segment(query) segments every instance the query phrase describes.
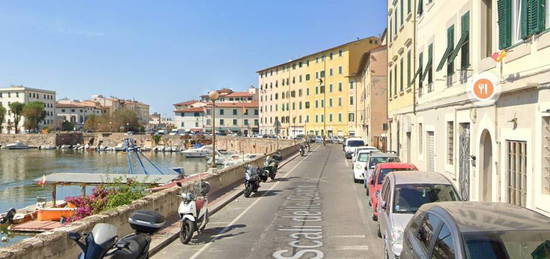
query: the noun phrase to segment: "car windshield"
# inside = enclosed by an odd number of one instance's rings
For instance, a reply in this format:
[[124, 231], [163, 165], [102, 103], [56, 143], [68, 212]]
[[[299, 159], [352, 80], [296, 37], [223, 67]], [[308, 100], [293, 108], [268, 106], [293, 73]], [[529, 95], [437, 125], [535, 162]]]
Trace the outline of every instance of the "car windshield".
[[439, 184], [405, 184], [401, 185], [396, 185], [395, 189], [393, 207], [393, 213], [410, 214], [414, 214], [423, 204], [428, 203], [442, 201], [455, 201], [459, 200], [458, 195], [455, 190], [451, 185]]
[[400, 161], [398, 157], [372, 157], [370, 160], [369, 164], [369, 168], [374, 168], [378, 163], [395, 162], [400, 162]]
[[493, 232], [471, 233], [465, 233], [464, 236], [467, 258], [472, 259], [482, 258], [485, 259], [534, 259], [541, 259], [550, 258], [550, 231], [544, 231], [530, 230], [528, 231], [505, 231]]
[[360, 153], [357, 160], [359, 162], [368, 162], [369, 156], [369, 154], [367, 153]]
[[412, 169], [408, 168], [384, 168], [386, 169], [381, 169], [379, 174], [378, 177], [378, 183], [382, 183], [384, 178], [388, 173], [396, 171], [409, 171]]
[[360, 140], [350, 140], [349, 142], [348, 140], [347, 146], [354, 147], [360, 146], [364, 146], [364, 141]]

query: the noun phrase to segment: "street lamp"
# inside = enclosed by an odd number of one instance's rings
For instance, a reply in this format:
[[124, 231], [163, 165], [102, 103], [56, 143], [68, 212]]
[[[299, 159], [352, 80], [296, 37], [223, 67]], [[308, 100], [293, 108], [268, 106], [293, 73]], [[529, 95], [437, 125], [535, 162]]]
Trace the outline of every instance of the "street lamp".
[[219, 93], [218, 92], [213, 90], [214, 91], [210, 91], [208, 95], [210, 99], [212, 102], [212, 145], [213, 149], [212, 156], [212, 163], [211, 168], [217, 168], [216, 163], [216, 151], [215, 142], [216, 138], [215, 123], [215, 102], [218, 98], [219, 97]]

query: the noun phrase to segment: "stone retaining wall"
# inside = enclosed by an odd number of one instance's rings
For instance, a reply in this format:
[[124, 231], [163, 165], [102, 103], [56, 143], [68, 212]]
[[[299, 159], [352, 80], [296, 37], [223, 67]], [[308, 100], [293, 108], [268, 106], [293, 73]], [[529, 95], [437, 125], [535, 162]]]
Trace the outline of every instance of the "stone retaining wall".
[[[98, 223], [107, 223], [114, 224], [118, 229], [119, 237], [132, 232], [127, 221], [130, 215], [137, 210], [153, 210], [160, 213], [170, 220], [175, 220], [177, 217], [177, 209], [181, 200], [178, 195], [179, 191], [178, 187], [172, 188], [148, 195], [141, 199], [133, 202], [129, 205], [122, 206], [116, 209], [91, 216], [76, 222], [71, 223], [64, 227], [49, 232], [45, 232], [32, 237], [6, 248], [0, 248], [0, 258], [18, 259], [39, 258], [49, 259], [52, 258], [76, 258], [80, 252], [77, 244], [68, 238], [67, 232], [71, 231], [82, 232], [88, 232]], [[244, 173], [244, 168], [245, 164], [240, 164], [220, 171], [214, 174], [210, 174], [203, 179], [207, 181], [211, 184], [211, 194], [223, 191], [229, 187], [237, 185], [241, 183]], [[298, 152], [298, 147], [294, 145], [281, 150], [284, 160], [293, 154]], [[249, 162], [246, 164], [263, 165], [265, 156], [261, 156], [256, 159]], [[185, 188], [191, 188], [193, 183], [185, 183]]]

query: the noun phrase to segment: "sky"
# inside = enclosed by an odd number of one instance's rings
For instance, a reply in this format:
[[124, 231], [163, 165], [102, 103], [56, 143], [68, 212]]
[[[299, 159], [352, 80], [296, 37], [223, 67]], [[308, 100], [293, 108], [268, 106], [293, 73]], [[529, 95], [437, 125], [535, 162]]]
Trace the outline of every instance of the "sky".
[[0, 30], [3, 34], [0, 44], [0, 87], [18, 85], [57, 91], [57, 98], [86, 99], [95, 94], [138, 100], [151, 105], [150, 111], [173, 117], [173, 103], [197, 98], [211, 90], [224, 87], [241, 91], [252, 85], [257, 87], [258, 81], [256, 71], [312, 53], [361, 38], [380, 35], [385, 28], [386, 0], [204, 0], [200, 1], [180, 0], [88, 0], [27, 0], [23, 1], [1, 1], [0, 6]]

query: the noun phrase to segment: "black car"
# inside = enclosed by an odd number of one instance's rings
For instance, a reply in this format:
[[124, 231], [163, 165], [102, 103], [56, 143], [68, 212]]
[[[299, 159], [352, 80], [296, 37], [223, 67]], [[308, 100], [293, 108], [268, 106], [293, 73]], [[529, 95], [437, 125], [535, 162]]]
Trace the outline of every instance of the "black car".
[[405, 259], [415, 258], [476, 259], [537, 259], [550, 258], [550, 218], [529, 209], [504, 203], [476, 202], [439, 202], [422, 205], [405, 229], [403, 235], [403, 247], [400, 258]]

